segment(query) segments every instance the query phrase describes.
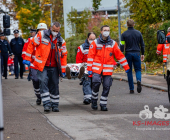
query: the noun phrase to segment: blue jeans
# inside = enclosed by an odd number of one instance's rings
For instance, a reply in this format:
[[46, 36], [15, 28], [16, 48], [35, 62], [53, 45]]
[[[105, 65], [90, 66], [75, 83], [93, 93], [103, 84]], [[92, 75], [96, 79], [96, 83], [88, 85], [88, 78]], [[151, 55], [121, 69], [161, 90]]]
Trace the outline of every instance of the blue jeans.
[[92, 90], [91, 86], [92, 88], [91, 83], [92, 85], [92, 78], [90, 77], [83, 76], [85, 77], [82, 78], [83, 82], [83, 89], [84, 97], [84, 101], [86, 99], [90, 99], [91, 101]]
[[141, 82], [141, 64], [140, 53], [126, 53], [125, 56], [129, 65], [130, 69], [130, 70], [127, 74], [128, 78], [129, 88], [130, 90], [134, 90], [133, 78], [132, 69], [132, 62], [136, 73], [136, 80]]

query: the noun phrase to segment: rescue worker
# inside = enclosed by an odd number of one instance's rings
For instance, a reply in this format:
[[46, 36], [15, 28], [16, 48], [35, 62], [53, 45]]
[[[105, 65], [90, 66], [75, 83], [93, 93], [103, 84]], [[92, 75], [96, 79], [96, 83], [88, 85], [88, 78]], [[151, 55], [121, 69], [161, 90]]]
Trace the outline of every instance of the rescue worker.
[[[92, 75], [91, 75], [87, 77], [84, 73], [85, 69], [83, 65], [80, 69], [80, 71], [78, 76], [79, 80], [82, 76], [83, 74], [83, 78], [81, 79], [82, 83], [81, 81], [80, 85], [83, 85], [84, 99], [83, 103], [86, 104], [86, 105], [91, 103], [92, 87], [91, 89], [92, 84], [91, 86], [92, 80]], [[89, 50], [89, 47], [92, 42], [96, 39], [96, 37], [95, 33], [91, 32], [89, 34], [88, 32], [87, 40], [86, 38], [85, 43], [78, 47], [77, 52], [76, 59], [76, 63], [87, 63], [87, 58]], [[114, 65], [116, 65], [116, 63], [114, 60]], [[66, 76], [67, 74], [67, 68], [66, 70]]]
[[[87, 39], [86, 38], [85, 43], [79, 46], [77, 50], [76, 61], [76, 63], [87, 63], [87, 57], [89, 49], [90, 44], [96, 39], [96, 37], [95, 33], [91, 32], [89, 34], [88, 32]], [[78, 76], [79, 80], [82, 76], [83, 74], [84, 76], [83, 77], [81, 80], [83, 82], [81, 82], [83, 86], [84, 98], [84, 99], [83, 103], [86, 104], [90, 104], [91, 102], [91, 97], [92, 93], [91, 86], [91, 80], [92, 80], [91, 76], [88, 76], [88, 77], [84, 75], [84, 71], [85, 70], [84, 67], [84, 66], [80, 68], [80, 72]], [[67, 75], [67, 72], [66, 73]]]
[[113, 40], [111, 39], [109, 35], [110, 33], [110, 27], [106, 25], [105, 25], [101, 27], [101, 33], [99, 37], [100, 38], [98, 38], [92, 42], [89, 48], [89, 52], [87, 62], [87, 67], [88, 73], [89, 75], [93, 75], [92, 80], [92, 98], [91, 96], [92, 102], [91, 107], [93, 110], [97, 110], [98, 108], [97, 103], [99, 90], [101, 83], [102, 80], [103, 82], [103, 91], [100, 99], [100, 103], [101, 111], [107, 111], [107, 104], [108, 96], [110, 89], [111, 84], [112, 86], [112, 78], [111, 76], [113, 72], [114, 62], [114, 56], [115, 56], [117, 60], [118, 60], [125, 70], [127, 72], [129, 71], [129, 67], [126, 59], [122, 52], [120, 50], [117, 43]]
[[30, 35], [31, 35], [25, 43], [23, 48], [22, 51], [22, 55], [23, 61], [24, 59], [28, 45], [33, 37], [36, 35], [37, 30], [33, 29], [30, 29]]
[[[167, 57], [169, 53], [170, 55], [169, 46], [170, 44], [169, 43], [167, 44], [158, 44], [156, 53], [159, 55], [161, 55], [161, 51], [163, 51], [163, 62], [166, 63], [167, 61]], [[170, 26], [167, 30], [168, 33], [167, 33], [166, 37], [170, 36]]]
[[22, 55], [22, 51], [24, 44], [24, 40], [20, 37], [19, 36], [19, 30], [15, 29], [14, 32], [14, 36], [16, 37], [12, 39], [10, 43], [11, 48], [14, 55], [14, 65], [15, 79], [18, 79], [18, 62], [20, 65], [20, 78], [23, 79], [23, 70], [24, 66], [22, 62], [23, 60], [21, 56]]
[[9, 44], [7, 40], [5, 40], [5, 36], [4, 33], [0, 33], [0, 43], [1, 57], [1, 73], [3, 73], [3, 78], [4, 76], [6, 80], [7, 78], [7, 69], [8, 55], [8, 51], [9, 53], [9, 54], [12, 58], [13, 53], [12, 52]]
[[[36, 31], [38, 30], [35, 29], [30, 29], [30, 35], [31, 35], [25, 43], [22, 51], [22, 55], [23, 61], [24, 59], [28, 45], [30, 42], [33, 36], [34, 37], [36, 35]], [[30, 73], [30, 69], [29, 67], [29, 71], [28, 78], [27, 76], [28, 81], [31, 81]], [[24, 64], [24, 63], [23, 62], [23, 64]]]
[[[22, 54], [23, 60], [23, 64], [25, 64], [29, 66], [30, 68], [30, 76], [32, 80], [33, 85], [35, 94], [37, 98], [36, 103], [38, 105], [42, 104], [41, 103], [40, 89], [39, 85], [39, 81], [37, 75], [37, 70], [33, 64], [32, 64], [35, 58], [35, 53], [36, 49], [34, 45], [33, 44], [33, 38], [36, 34], [37, 33], [31, 32], [31, 35], [34, 36], [28, 39], [28, 40], [25, 44], [23, 50], [24, 53]], [[38, 33], [40, 31], [45, 30], [47, 29], [47, 25], [44, 23], [39, 23], [37, 27], [37, 31], [36, 32]], [[31, 59], [32, 57], [31, 63], [28, 62], [27, 64], [27, 60], [26, 62], [25, 57], [27, 53], [30, 54], [31, 54]], [[35, 31], [34, 29], [33, 31]]]
[[[60, 23], [55, 21], [52, 25], [51, 29], [38, 32], [37, 34], [33, 39], [33, 45], [36, 47], [35, 58], [32, 64], [33, 64], [38, 71], [37, 72], [38, 80], [39, 78], [40, 90], [41, 97], [43, 104], [44, 108], [44, 112], [50, 112], [51, 108], [53, 112], [59, 112], [59, 107], [58, 109], [59, 101], [59, 76], [65, 76], [65, 70], [67, 63], [67, 54], [66, 43], [62, 37], [61, 38], [60, 29]], [[25, 60], [29, 61], [30, 64], [32, 59], [31, 57], [32, 52], [31, 50], [31, 54], [28, 50], [25, 57]]]

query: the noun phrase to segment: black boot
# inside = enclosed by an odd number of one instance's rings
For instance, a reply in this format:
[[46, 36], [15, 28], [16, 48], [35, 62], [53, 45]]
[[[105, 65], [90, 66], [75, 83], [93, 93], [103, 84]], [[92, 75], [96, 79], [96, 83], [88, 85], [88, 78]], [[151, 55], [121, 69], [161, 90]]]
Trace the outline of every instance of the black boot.
[[92, 101], [91, 106], [91, 107], [93, 110], [97, 110], [98, 109], [97, 102], [98, 101]]
[[107, 107], [105, 106], [99, 106], [101, 107], [101, 111], [108, 111]]
[[139, 81], [137, 81], [137, 92], [140, 93], [142, 89], [141, 84], [141, 82]]
[[87, 105], [91, 103], [91, 100], [90, 99], [86, 99], [82, 102], [86, 105]]
[[37, 105], [41, 105], [41, 99], [37, 98], [36, 103]]
[[49, 113], [51, 109], [49, 106], [45, 106], [44, 108], [44, 112], [47, 113]]
[[130, 94], [134, 94], [134, 90], [130, 90]]
[[59, 110], [57, 106], [56, 107], [52, 107], [52, 111], [55, 112], [59, 112]]

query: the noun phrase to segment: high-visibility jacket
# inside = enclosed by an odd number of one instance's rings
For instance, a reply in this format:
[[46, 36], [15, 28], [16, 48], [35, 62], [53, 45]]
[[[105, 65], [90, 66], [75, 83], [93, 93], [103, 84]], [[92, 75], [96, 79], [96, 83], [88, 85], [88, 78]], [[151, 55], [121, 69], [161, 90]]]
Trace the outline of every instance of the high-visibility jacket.
[[85, 42], [85, 43], [81, 45], [77, 48], [76, 62], [76, 63], [80, 63], [87, 62], [87, 57], [89, 50], [90, 43], [89, 45], [87, 38]]
[[[159, 54], [161, 54], [161, 51], [163, 51], [163, 62], [167, 62], [167, 55], [170, 54], [170, 50], [169, 46], [170, 44], [169, 43], [167, 44], [158, 44], [156, 53]], [[168, 33], [167, 36], [170, 36], [170, 33]]]
[[28, 39], [25, 43], [22, 50], [22, 56], [23, 60], [24, 60], [26, 53], [27, 48], [29, 43], [31, 39], [32, 38], [28, 38]]
[[26, 43], [25, 42], [22, 52], [22, 57], [24, 61], [25, 59], [26, 54], [27, 52], [27, 48], [29, 51], [31, 47], [31, 50], [33, 50], [31, 54], [30, 52], [31, 56], [31, 62], [30, 60], [31, 63], [30, 68], [35, 69], [36, 69], [34, 65], [33, 66], [33, 62], [35, 57], [35, 49], [36, 49], [32, 43], [33, 37], [30, 38], [29, 37]]
[[126, 70], [130, 69], [126, 59], [122, 52], [120, 50], [117, 43], [113, 40], [110, 39], [110, 43], [105, 43], [105, 45], [102, 43], [100, 37], [95, 40], [94, 40], [90, 46], [89, 51], [87, 62], [87, 70], [92, 72], [95, 73], [101, 74], [102, 71], [103, 75], [112, 75], [113, 71], [114, 61], [114, 56], [115, 56], [117, 60], [118, 60], [125, 70]]
[[[57, 37], [53, 42], [51, 41], [53, 37], [50, 30], [44, 30], [39, 32], [38, 32], [36, 36], [33, 38], [32, 43], [36, 48], [35, 53], [35, 58], [33, 62], [33, 64], [39, 71], [43, 71], [44, 68], [47, 60], [50, 53], [51, 47], [55, 47], [55, 58], [57, 62], [57, 67], [59, 71], [60, 76], [62, 76], [62, 73], [65, 73], [65, 69], [67, 64], [67, 54], [66, 43], [62, 37], [60, 36], [60, 32]], [[25, 60], [31, 61], [31, 55], [34, 49], [34, 48], [27, 50], [26, 57], [25, 55]]]
[[[81, 45], [77, 48], [76, 63], [83, 63], [83, 62], [87, 63], [87, 58], [89, 50], [90, 43], [89, 45], [87, 38], [85, 42], [85, 43]], [[113, 65], [117, 65], [117, 64], [114, 59]]]
[[[33, 43], [34, 39], [35, 38], [31, 38], [27, 47], [27, 48], [25, 56], [26, 56], [26, 54], [31, 54], [31, 62], [30, 60], [31, 63], [30, 68], [35, 69], [37, 68], [33, 65], [33, 63], [35, 58], [35, 54], [36, 48]], [[28, 56], [27, 57], [30, 59]], [[25, 59], [25, 58], [24, 57], [24, 59]]]
[[[86, 50], [83, 50], [82, 45], [77, 48], [76, 62], [77, 63], [83, 63], [83, 62], [87, 63], [87, 58], [89, 50], [90, 49]], [[114, 60], [113, 65], [116, 66], [117, 64], [115, 60], [114, 59], [113, 62]]]

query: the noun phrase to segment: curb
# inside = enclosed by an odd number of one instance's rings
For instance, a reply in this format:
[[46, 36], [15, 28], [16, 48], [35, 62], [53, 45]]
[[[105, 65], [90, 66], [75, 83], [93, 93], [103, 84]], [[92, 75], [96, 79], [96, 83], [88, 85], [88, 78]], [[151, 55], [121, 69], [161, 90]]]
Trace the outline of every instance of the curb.
[[[165, 87], [159, 86], [158, 85], [146, 84], [144, 83], [143, 85], [141, 82], [141, 85], [147, 87], [159, 90], [162, 90], [167, 92], [169, 90]], [[124, 78], [116, 77], [115, 78], [112, 74], [112, 78], [116, 80], [118, 80], [122, 79], [122, 81], [127, 81], [128, 83], [128, 80]], [[137, 82], [132, 82], [135, 84], [137, 84]]]
[[[147, 87], [159, 90], [162, 90], [167, 92], [169, 90], [165, 87], [164, 87], [156, 85], [149, 84], [141, 83], [141, 85]], [[128, 80], [124, 78], [118, 77], [114, 77], [114, 75], [112, 75], [112, 78], [116, 80], [118, 80], [122, 79], [122, 81], [124, 81], [128, 82]], [[25, 73], [24, 75], [27, 76], [29, 75]], [[137, 82], [134, 82], [134, 84], [137, 84]]]

